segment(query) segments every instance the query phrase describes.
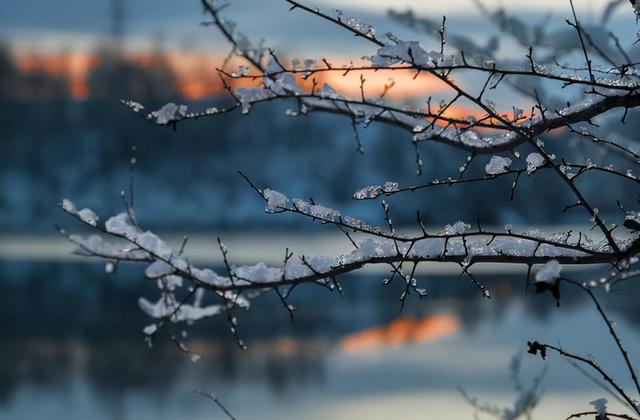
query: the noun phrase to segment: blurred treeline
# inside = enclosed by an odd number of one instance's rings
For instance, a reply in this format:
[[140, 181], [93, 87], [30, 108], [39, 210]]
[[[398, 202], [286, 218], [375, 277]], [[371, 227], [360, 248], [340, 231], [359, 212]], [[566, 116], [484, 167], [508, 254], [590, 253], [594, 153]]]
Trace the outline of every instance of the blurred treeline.
[[[86, 97], [80, 101], [71, 94], [68, 78], [45, 71], [23, 71], [17, 66], [7, 46], [1, 46], [0, 57], [0, 232], [53, 232], [53, 225], [64, 220], [56, 205], [65, 196], [81, 206], [90, 206], [104, 217], [122, 209], [120, 190], [129, 188], [129, 163], [134, 145], [138, 162], [134, 169], [135, 205], [143, 226], [163, 230], [214, 230], [279, 228], [309, 226], [309, 222], [291, 216], [263, 216], [261, 201], [236, 172], [241, 169], [260, 186], [268, 186], [295, 197], [308, 198], [378, 223], [383, 215], [378, 202], [354, 202], [350, 196], [361, 186], [393, 180], [403, 185], [424, 183], [434, 178], [456, 177], [467, 154], [446, 146], [430, 143], [420, 146], [426, 172], [417, 178], [410, 134], [393, 128], [375, 124], [359, 132], [365, 147], [365, 155], [357, 154], [349, 120], [340, 117], [315, 114], [293, 118], [284, 115], [292, 103], [256, 106], [249, 115], [229, 114], [179, 124], [176, 131], [152, 125], [120, 104], [120, 98], [139, 100], [151, 111], [168, 101], [186, 103], [193, 109], [229, 104], [224, 94], [190, 102], [181, 97], [175, 75], [159, 50], [153, 57], [153, 65], [141, 66], [105, 48], [97, 50], [98, 62], [86, 77]], [[477, 216], [485, 224], [549, 224], [588, 223], [588, 218], [578, 210], [564, 214], [559, 211], [573, 200], [568, 190], [550, 174], [540, 173], [533, 178], [522, 178], [513, 203], [508, 202], [512, 178], [454, 188], [445, 186], [391, 199], [393, 220], [402, 226], [414, 223], [416, 209], [420, 209], [427, 224], [444, 224], [460, 219], [474, 224]], [[581, 183], [603, 214], [618, 217], [615, 200], [637, 201], [637, 187], [614, 178], [585, 176]], [[576, 161], [586, 161], [587, 156], [597, 162], [605, 156], [591, 156], [584, 143], [555, 132], [547, 145], [559, 156], [574, 156]], [[488, 157], [478, 157], [466, 176], [481, 174]], [[632, 114], [628, 131], [635, 130]]]

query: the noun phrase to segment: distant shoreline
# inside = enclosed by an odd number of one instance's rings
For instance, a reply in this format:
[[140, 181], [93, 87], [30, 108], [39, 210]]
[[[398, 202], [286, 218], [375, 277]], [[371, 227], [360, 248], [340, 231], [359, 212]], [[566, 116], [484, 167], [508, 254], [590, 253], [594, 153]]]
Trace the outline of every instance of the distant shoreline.
[[[334, 233], [319, 233], [282, 231], [253, 233], [247, 232], [229, 232], [222, 234], [221, 238], [229, 248], [231, 263], [236, 264], [253, 264], [259, 262], [276, 266], [281, 265], [286, 248], [298, 255], [326, 255], [335, 256], [351, 252], [353, 247], [340, 232]], [[100, 262], [71, 254], [74, 246], [63, 237], [53, 234], [0, 234], [0, 261], [49, 262], [73, 263]], [[222, 261], [215, 234], [202, 234], [189, 237], [186, 254], [194, 264], [222, 266]], [[526, 266], [521, 264], [494, 264], [489, 263], [476, 265], [473, 271], [482, 274], [521, 273], [526, 271]], [[461, 270], [457, 264], [427, 263], [420, 264], [418, 271], [423, 274], [458, 275]], [[183, 236], [173, 233], [159, 235], [177, 249], [182, 241]], [[576, 230], [580, 227], [568, 226], [539, 228], [542, 232]], [[364, 270], [362, 274], [387, 272], [388, 268], [382, 265], [377, 265]], [[588, 270], [591, 266], [567, 266], [566, 269], [577, 270]], [[593, 232], [592, 239], [599, 240], [597, 233]]]

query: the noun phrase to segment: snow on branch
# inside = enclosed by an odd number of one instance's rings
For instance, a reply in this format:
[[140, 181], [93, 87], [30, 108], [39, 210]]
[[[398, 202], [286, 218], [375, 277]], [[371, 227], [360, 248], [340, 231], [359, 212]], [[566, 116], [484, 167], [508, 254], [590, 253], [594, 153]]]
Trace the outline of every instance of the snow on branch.
[[[338, 73], [344, 76], [365, 71], [387, 72], [408, 71], [414, 74], [427, 73], [438, 78], [451, 78], [456, 70], [489, 75], [480, 97], [486, 88], [495, 89], [506, 79], [515, 87], [521, 86], [523, 79], [538, 79], [560, 83], [561, 87], [582, 86], [589, 90], [574, 105], [550, 111], [538, 103], [539, 115], [533, 112], [528, 115], [514, 109], [512, 123], [527, 129], [531, 136], [537, 136], [551, 130], [582, 122], [588, 122], [612, 110], [636, 108], [640, 103], [640, 74], [633, 65], [609, 63], [609, 67], [590, 65], [588, 70], [546, 62], [540, 65], [533, 57], [532, 49], [522, 62], [497, 64], [494, 57], [487, 59], [486, 55], [478, 54], [465, 55], [464, 49], [455, 54], [444, 54], [444, 21], [440, 33], [441, 38], [441, 50], [429, 52], [416, 41], [400, 40], [391, 33], [378, 38], [374, 29], [354, 18], [347, 18], [339, 11], [334, 17], [296, 1], [288, 1], [292, 10], [300, 9], [333, 23], [378, 46], [376, 54], [368, 59], [370, 65], [333, 65], [326, 59], [293, 59], [288, 67], [275, 51], [251, 42], [248, 37], [236, 31], [235, 25], [220, 16], [221, 6], [202, 0], [205, 9], [213, 19], [211, 23], [218, 28], [233, 47], [233, 51], [248, 62], [236, 71], [218, 70], [223, 80], [247, 79], [256, 83], [255, 87], [241, 87], [234, 89], [225, 81], [225, 86], [235, 104], [225, 109], [210, 108], [200, 112], [188, 112], [185, 105], [167, 104], [159, 109], [146, 114], [146, 118], [161, 125], [174, 125], [182, 120], [222, 114], [237, 110], [248, 113], [253, 105], [276, 100], [291, 100], [297, 103], [299, 109], [288, 114], [293, 115], [307, 114], [316, 111], [345, 115], [355, 123], [366, 125], [377, 122], [398, 126], [410, 132], [415, 142], [428, 141], [440, 142], [475, 153], [496, 153], [513, 150], [527, 142], [524, 138], [481, 106], [480, 117], [473, 115], [463, 118], [453, 116], [448, 111], [463, 96], [453, 88], [454, 99], [434, 107], [428, 99], [426, 107], [401, 107], [387, 101], [383, 96], [373, 97], [365, 94], [366, 79], [361, 76], [361, 95], [358, 99], [345, 97], [326, 83], [321, 84], [316, 77], [322, 73]], [[132, 101], [124, 101], [134, 112], [142, 112], [144, 106]], [[500, 17], [497, 22], [501, 28], [513, 31], [517, 26], [504, 24], [508, 21]], [[458, 39], [453, 45], [459, 47], [471, 44]], [[586, 28], [577, 27], [581, 35]], [[524, 35], [513, 34], [522, 41]]]
[[[339, 211], [299, 199], [290, 199], [283, 193], [270, 189], [259, 189], [251, 182], [252, 186], [264, 201], [268, 213], [294, 213], [314, 221], [339, 227], [354, 245], [355, 249], [349, 253], [336, 256], [314, 256], [302, 255], [296, 258], [288, 254], [282, 267], [271, 267], [259, 262], [253, 265], [232, 265], [227, 262], [227, 248], [220, 242], [228, 273], [218, 273], [208, 268], [195, 267], [180, 251], [174, 250], [155, 234], [140, 228], [127, 211], [108, 218], [103, 225], [97, 223], [98, 216], [88, 208], [77, 212], [74, 203], [66, 199], [61, 203], [61, 209], [99, 233], [86, 238], [61, 232], [77, 245], [75, 254], [104, 259], [110, 264], [128, 261], [145, 263], [145, 277], [157, 281], [163, 295], [154, 303], [141, 298], [140, 306], [150, 317], [175, 322], [193, 321], [221, 314], [237, 307], [249, 308], [249, 298], [242, 293], [252, 290], [265, 290], [305, 283], [313, 283], [332, 288], [337, 276], [374, 264], [387, 264], [418, 293], [422, 293], [412, 275], [402, 272], [402, 264], [413, 264], [412, 274], [417, 265], [424, 262], [446, 262], [459, 264], [464, 273], [472, 274], [468, 270], [475, 264], [491, 262], [533, 265], [552, 261], [556, 264], [594, 264], [607, 263], [615, 265], [635, 254], [640, 243], [636, 237], [618, 241], [618, 251], [613, 251], [606, 239], [595, 241], [581, 233], [577, 238], [570, 232], [543, 234], [536, 230], [520, 233], [513, 232], [509, 226], [504, 232], [488, 230], [479, 225], [474, 229], [469, 225], [459, 221], [446, 226], [438, 232], [428, 233], [420, 222], [420, 233], [413, 235], [395, 232], [389, 217], [389, 206], [385, 204], [385, 216], [389, 222], [389, 227], [372, 226], [359, 219], [342, 215]], [[178, 302], [174, 291], [190, 284], [193, 303]], [[203, 291], [211, 292], [220, 303], [201, 307]], [[355, 242], [348, 232], [363, 235], [363, 239]]]
[[[292, 289], [302, 284], [313, 284], [340, 291], [337, 277], [375, 264], [390, 267], [386, 284], [398, 279], [405, 287], [401, 297], [402, 305], [409, 294], [426, 295], [415, 276], [418, 265], [428, 262], [453, 263], [488, 298], [490, 293], [475, 277], [471, 269], [478, 263], [526, 264], [530, 276], [532, 265], [544, 264], [535, 276], [535, 286], [555, 290], [563, 265], [606, 264], [612, 268], [611, 274], [583, 284], [586, 291], [603, 284], [608, 288], [623, 280], [637, 276], [637, 256], [640, 251], [640, 211], [623, 209], [622, 223], [608, 223], [577, 182], [587, 174], [638, 184], [637, 172], [640, 161], [637, 149], [598, 135], [616, 116], [616, 124], [624, 124], [629, 111], [640, 107], [640, 71], [615, 37], [607, 37], [607, 48], [592, 27], [583, 26], [574, 10], [566, 28], [572, 48], [548, 42], [556, 36], [546, 31], [540, 39], [533, 37], [538, 31], [501, 12], [490, 12], [480, 5], [499, 29], [529, 48], [516, 61], [497, 58], [498, 45], [479, 46], [465, 36], [448, 35], [444, 18], [441, 25], [421, 21], [410, 14], [394, 17], [425, 30], [440, 42], [434, 49], [389, 33], [383, 35], [370, 25], [340, 12], [329, 14], [294, 0], [284, 0], [294, 10], [302, 11], [341, 28], [375, 48], [375, 54], [345, 65], [333, 64], [326, 58], [288, 59], [238, 31], [235, 24], [221, 16], [224, 3], [201, 0], [209, 21], [231, 45], [232, 53], [245, 61], [235, 70], [217, 69], [232, 104], [193, 112], [184, 104], [169, 103], [149, 112], [141, 103], [129, 100], [122, 101], [130, 109], [159, 125], [176, 127], [181, 121], [238, 112], [249, 114], [254, 106], [284, 100], [296, 104], [286, 115], [295, 116], [320, 112], [342, 115], [351, 121], [358, 150], [362, 150], [357, 128], [379, 123], [403, 128], [415, 148], [417, 172], [422, 173], [421, 143], [440, 142], [469, 153], [456, 175], [404, 187], [393, 181], [363, 187], [354, 193], [355, 200], [370, 200], [437, 187], [486, 182], [512, 176], [511, 200], [519, 180], [546, 171], [576, 199], [563, 209], [581, 208], [599, 236], [580, 231], [543, 234], [536, 228], [517, 233], [509, 224], [499, 231], [455, 220], [435, 232], [427, 231], [418, 212], [416, 233], [398, 232], [392, 221], [390, 204], [382, 202], [385, 226], [375, 226], [331, 208], [296, 198], [270, 188], [260, 188], [244, 177], [264, 202], [266, 213], [289, 213], [339, 229], [354, 249], [342, 255], [297, 255], [285, 249], [282, 266], [233, 264], [229, 249], [219, 240], [225, 271], [194, 266], [181, 249], [176, 251], [155, 234], [140, 227], [129, 209], [100, 223], [98, 215], [90, 209], [79, 210], [67, 199], [60, 204], [63, 210], [96, 232], [87, 237], [64, 233], [76, 246], [76, 254], [104, 259], [112, 267], [123, 261], [146, 264], [145, 276], [157, 282], [161, 294], [157, 301], [140, 300], [140, 306], [154, 321], [145, 332], [152, 337], [165, 324], [195, 321], [214, 316], [227, 316], [232, 333], [238, 338], [235, 310], [249, 308], [251, 299], [262, 293], [275, 292], [291, 316], [295, 310], [287, 301]], [[366, 72], [417, 77], [425, 73], [445, 87], [451, 96], [438, 102], [429, 98], [412, 107], [392, 101], [387, 95], [395, 83], [370, 88]], [[588, 158], [582, 161], [556, 155], [560, 136], [547, 136], [551, 130], [563, 130], [597, 149], [616, 152], [629, 167]], [[513, 106], [508, 111], [500, 110], [490, 97], [491, 91], [507, 88], [526, 94], [531, 107]], [[346, 76], [360, 75], [356, 94], [348, 94], [322, 80], [324, 75]], [[483, 174], [467, 177], [467, 171], [478, 155], [483, 155]], [[581, 53], [579, 64], [561, 64], [558, 58], [576, 51]], [[554, 93], [567, 92], [559, 103], [544, 91], [544, 86], [555, 86]], [[467, 88], [462, 80], [470, 72], [483, 81]], [[626, 229], [621, 238], [613, 235], [619, 225]], [[543, 59], [537, 48], [553, 48]], [[573, 91], [579, 91], [576, 99], [565, 100]], [[241, 79], [243, 87], [233, 87]]]

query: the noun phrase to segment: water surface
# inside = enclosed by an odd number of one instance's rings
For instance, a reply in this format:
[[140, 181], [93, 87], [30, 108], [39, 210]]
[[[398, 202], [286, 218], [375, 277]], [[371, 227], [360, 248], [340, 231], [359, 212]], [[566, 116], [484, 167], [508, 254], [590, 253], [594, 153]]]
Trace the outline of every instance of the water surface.
[[[198, 388], [216, 394], [238, 419], [325, 418], [473, 418], [473, 410], [460, 395], [459, 387], [494, 403], [508, 405], [515, 397], [508, 370], [512, 355], [524, 352], [527, 340], [537, 339], [564, 346], [580, 354], [592, 354], [625, 385], [628, 377], [603, 324], [583, 293], [565, 288], [561, 308], [556, 308], [551, 296], [525, 293], [524, 278], [516, 274], [483, 275], [481, 279], [491, 291], [494, 299], [486, 300], [465, 278], [432, 274], [420, 277], [430, 296], [421, 300], [412, 297], [400, 314], [400, 285], [381, 286], [382, 275], [375, 273], [342, 277], [343, 296], [315, 286], [298, 287], [290, 301], [298, 308], [293, 323], [273, 292], [257, 298], [251, 311], [240, 315], [240, 331], [249, 348], [245, 351], [238, 349], [224, 319], [215, 319], [187, 329], [186, 345], [204, 356], [195, 364], [163, 334], [149, 350], [140, 331], [148, 320], [137, 306], [138, 296], [156, 297], [155, 284], [143, 278], [140, 267], [122, 266], [115, 275], [105, 274], [103, 266], [97, 263], [13, 261], [0, 261], [0, 324], [3, 331], [0, 348], [0, 417], [11, 419], [198, 419], [225, 418], [222, 412], [205, 398], [191, 393]], [[533, 418], [558, 418], [576, 410], [590, 409], [589, 401], [604, 396], [601, 389], [558, 356], [546, 361], [524, 354], [521, 375], [526, 384], [543, 368], [549, 367], [542, 386], [546, 392]], [[634, 360], [638, 361], [640, 314], [636, 306], [637, 286], [630, 283], [602, 298]], [[174, 327], [173, 332], [180, 335], [183, 329]]]

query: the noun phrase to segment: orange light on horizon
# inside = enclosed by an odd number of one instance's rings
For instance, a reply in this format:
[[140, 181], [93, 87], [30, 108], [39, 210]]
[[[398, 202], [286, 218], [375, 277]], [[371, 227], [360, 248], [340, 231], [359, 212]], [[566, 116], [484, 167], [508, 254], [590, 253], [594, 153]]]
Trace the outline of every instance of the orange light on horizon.
[[[191, 53], [169, 52], [167, 58], [170, 66], [174, 72], [179, 90], [184, 98], [191, 100], [197, 100], [212, 96], [219, 95], [225, 91], [223, 84], [216, 69], [218, 68], [226, 57], [214, 55], [198, 53]], [[260, 79], [233, 79], [226, 82], [233, 88], [242, 87], [251, 87], [258, 86], [262, 83]], [[228, 68], [236, 68], [240, 63], [240, 59], [234, 58], [229, 61]]]
[[224, 57], [213, 54], [206, 54], [194, 52], [168, 51], [160, 55], [152, 53], [141, 53], [128, 55], [127, 59], [138, 66], [151, 69], [163, 65], [172, 71], [174, 76], [177, 89], [184, 98], [190, 100], [197, 100], [212, 96], [218, 95], [224, 91], [223, 85], [216, 71], [216, 67], [224, 60]]
[[[150, 68], [165, 65], [173, 72], [179, 92], [185, 99], [196, 100], [219, 94], [225, 90], [216, 69], [227, 58], [222, 55], [188, 51], [167, 51], [160, 54], [151, 52], [127, 54], [125, 58], [138, 66]], [[319, 84], [328, 83], [339, 93], [348, 97], [360, 97], [360, 74], [366, 78], [365, 89], [366, 96], [373, 98], [380, 96], [385, 86], [393, 82], [393, 87], [389, 89], [385, 96], [391, 100], [412, 99], [446, 92], [446, 86], [431, 75], [421, 74], [414, 79], [414, 73], [405, 70], [387, 71], [353, 71], [345, 74], [341, 71], [319, 73], [314, 76]], [[87, 83], [88, 74], [100, 64], [99, 52], [59, 52], [51, 53], [13, 47], [12, 54], [18, 70], [24, 73], [43, 72], [56, 76], [66, 78], [69, 83], [72, 97], [79, 100], [85, 99], [89, 93]], [[231, 86], [258, 86], [261, 79], [233, 79], [228, 81]], [[305, 90], [311, 91], [312, 81], [297, 77], [298, 84]], [[228, 64], [228, 68], [234, 69], [241, 63], [240, 59], [233, 59]], [[340, 62], [339, 58], [332, 61]]]
[[409, 317], [398, 318], [386, 326], [376, 327], [346, 336], [340, 340], [339, 346], [343, 351], [351, 353], [376, 350], [392, 346], [429, 342], [452, 334], [459, 330], [460, 323], [457, 317], [450, 315], [433, 315], [421, 320]]
[[[345, 72], [338, 70], [329, 72], [319, 72], [313, 76], [321, 87], [323, 83], [327, 83], [335, 90], [346, 97], [361, 98], [361, 75], [365, 81], [363, 86], [365, 97], [372, 98], [380, 97], [385, 89], [385, 85], [392, 86], [386, 91], [385, 98], [393, 100], [424, 98], [434, 95], [443, 94], [450, 92], [445, 84], [433, 76], [427, 73], [421, 73], [415, 78], [415, 71], [401, 70], [362, 70]], [[307, 80], [299, 82], [306, 90], [310, 90], [312, 85], [312, 77]]]
[[86, 98], [88, 94], [88, 88], [86, 80], [87, 74], [99, 64], [99, 60], [96, 54], [90, 54], [79, 52], [44, 53], [40, 52], [36, 53], [32, 51], [13, 48], [12, 53], [15, 65], [20, 72], [25, 73], [43, 72], [48, 74], [66, 79], [69, 84], [70, 93], [74, 99], [82, 100]]
[[[296, 81], [303, 92], [312, 92], [314, 78], [319, 89], [326, 82], [340, 95], [357, 100], [361, 98], [361, 77], [365, 78], [364, 89], [365, 97], [371, 99], [379, 98], [384, 91], [385, 98], [395, 101], [409, 100], [414, 102], [432, 96], [444, 96], [451, 91], [444, 83], [428, 73], [421, 73], [416, 76], [415, 71], [403, 70], [354, 70], [348, 71], [340, 69], [335, 71], [319, 72], [304, 80], [300, 74], [295, 77]], [[124, 57], [127, 61], [142, 68], [161, 70], [166, 69], [171, 73], [179, 94], [187, 100], [199, 100], [224, 93], [224, 85], [216, 69], [222, 65], [227, 56], [193, 51], [172, 51], [158, 52], [129, 53]], [[12, 53], [17, 69], [23, 73], [42, 72], [65, 79], [68, 83], [71, 96], [77, 100], [83, 100], [91, 95], [87, 82], [90, 72], [100, 65], [100, 56], [98, 52], [68, 52], [48, 53], [14, 47]], [[456, 103], [444, 111], [441, 116], [463, 120], [470, 116], [480, 119], [485, 116], [483, 111], [460, 105]], [[241, 86], [246, 87], [261, 86], [262, 78], [227, 78], [226, 82], [234, 89]], [[231, 72], [244, 62], [239, 58], [234, 58], [227, 63], [227, 67]], [[338, 57], [330, 61], [337, 70], [345, 60]], [[431, 113], [438, 114], [438, 105], [432, 102]], [[426, 103], [422, 103], [421, 108], [426, 112], [427, 108]]]

